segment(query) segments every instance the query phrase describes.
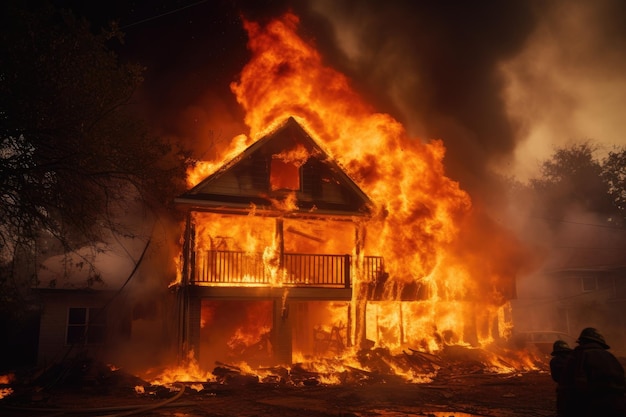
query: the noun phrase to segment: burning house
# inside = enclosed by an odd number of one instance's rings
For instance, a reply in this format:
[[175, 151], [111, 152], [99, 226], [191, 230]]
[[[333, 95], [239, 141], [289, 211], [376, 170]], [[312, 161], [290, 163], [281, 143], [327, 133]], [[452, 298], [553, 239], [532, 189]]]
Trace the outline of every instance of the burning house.
[[[371, 201], [363, 192], [292, 117], [278, 128], [256, 142], [235, 158], [176, 200], [177, 205], [187, 212], [180, 289], [181, 344], [203, 356], [214, 356], [202, 348], [202, 341], [206, 339], [211, 349], [220, 350], [215, 343], [230, 344], [230, 351], [234, 351], [237, 338], [252, 338], [252, 348], [241, 339], [243, 359], [253, 360], [252, 354], [260, 354], [282, 363], [292, 363], [292, 345], [298, 346], [300, 352], [317, 353], [359, 343], [355, 337], [359, 332], [348, 318], [356, 313], [349, 302], [356, 296], [353, 283], [357, 274], [375, 278], [384, 276], [383, 257], [363, 253], [362, 243], [365, 236], [365, 221], [370, 215]], [[209, 329], [222, 319], [219, 314], [233, 315], [240, 309], [249, 309], [256, 317], [247, 331], [239, 328], [225, 340], [212, 341], [220, 331], [213, 328], [213, 333], [203, 335], [203, 329]], [[314, 310], [330, 306], [343, 312], [343, 321], [314, 322], [324, 317]]]
[[[176, 204], [187, 213], [178, 293], [179, 341], [185, 356], [192, 352], [205, 367], [214, 362], [231, 361], [259, 364], [275, 363], [290, 364], [295, 353], [300, 357], [341, 354], [345, 348], [391, 344], [421, 343], [426, 350], [438, 349], [427, 340], [453, 345], [461, 340], [453, 331], [431, 327], [415, 330], [410, 322], [419, 320], [417, 315], [424, 314], [434, 291], [425, 281], [399, 283], [389, 279], [382, 253], [367, 253], [368, 229], [381, 221], [372, 218], [373, 202], [329, 156], [293, 117], [289, 117], [284, 123], [258, 140], [177, 199]], [[502, 331], [502, 316], [480, 316], [464, 325], [465, 339], [470, 340], [482, 332], [492, 334]], [[463, 299], [466, 309], [472, 303]], [[439, 300], [443, 307], [447, 302]]]
[[216, 361], [259, 363], [289, 363], [300, 355], [336, 354], [342, 349], [379, 346], [399, 351], [408, 345], [431, 353], [448, 345], [485, 346], [506, 336], [511, 327], [510, 300], [515, 297], [515, 276], [522, 263], [518, 243], [499, 227], [473, 212], [469, 195], [445, 175], [442, 160], [446, 150], [440, 140], [425, 142], [409, 138], [403, 126], [389, 115], [377, 113], [352, 90], [346, 77], [323, 65], [318, 52], [296, 35], [297, 17], [289, 14], [264, 26], [246, 21], [252, 58], [231, 88], [246, 113], [245, 122], [250, 130], [215, 152], [215, 158], [187, 173], [190, 190], [175, 201], [187, 215], [177, 283], [179, 342], [183, 352], [199, 354], [201, 365], [207, 370]]

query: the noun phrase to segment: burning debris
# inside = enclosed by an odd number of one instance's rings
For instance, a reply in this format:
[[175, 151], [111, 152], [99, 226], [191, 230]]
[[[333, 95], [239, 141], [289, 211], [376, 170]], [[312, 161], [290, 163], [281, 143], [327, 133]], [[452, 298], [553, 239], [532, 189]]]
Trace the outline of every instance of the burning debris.
[[[15, 417], [44, 413], [56, 415], [191, 415], [253, 416], [258, 414], [293, 416], [309, 415], [330, 416], [351, 416], [372, 415], [373, 409], [377, 415], [436, 415], [444, 410], [455, 415], [506, 415], [546, 415], [536, 411], [548, 412], [550, 399], [544, 394], [551, 381], [548, 373], [526, 373], [526, 378], [520, 379], [518, 374], [493, 374], [485, 364], [469, 363], [463, 368], [445, 363], [447, 358], [424, 355], [417, 359], [418, 365], [407, 365], [415, 360], [412, 349], [402, 357], [395, 357], [383, 349], [374, 349], [362, 355], [356, 355], [373, 365], [371, 370], [360, 364], [345, 365], [340, 358], [318, 361], [316, 370], [310, 368], [312, 362], [297, 363], [289, 367], [275, 367], [252, 370], [245, 365], [217, 363], [209, 381], [202, 381], [190, 375], [181, 382], [157, 383], [120, 378], [120, 370], [109, 370], [118, 377], [103, 378], [109, 386], [89, 387], [68, 387], [59, 383], [42, 397], [30, 390], [30, 398], [23, 389], [0, 403], [0, 409], [3, 415]], [[421, 370], [432, 367], [438, 368], [436, 373], [424, 376], [419, 383], [410, 383], [392, 369], [399, 364]], [[474, 352], [475, 357], [483, 356]]]
[[[246, 396], [272, 392], [281, 401], [315, 387], [326, 389], [359, 390], [388, 386], [403, 390], [411, 386], [423, 386], [438, 389], [467, 385], [464, 381], [470, 378], [474, 381], [492, 380], [494, 385], [500, 385], [520, 371], [543, 371], [548, 379], [546, 357], [529, 350], [507, 351], [507, 346], [502, 346], [498, 355], [484, 349], [455, 345], [447, 346], [437, 353], [429, 353], [409, 347], [399, 354], [394, 354], [390, 349], [377, 347], [370, 341], [368, 347], [350, 354], [344, 349], [344, 355], [302, 358], [288, 366], [252, 367], [245, 362], [235, 363], [216, 362], [211, 372], [202, 371], [194, 356], [189, 356], [180, 367], [150, 372], [142, 378], [127, 373], [117, 367], [83, 356], [68, 360], [29, 376], [2, 379], [11, 394], [0, 403], [0, 407], [18, 416], [41, 411], [54, 412], [60, 415], [79, 412], [85, 415], [99, 415], [105, 412], [115, 415], [131, 415], [144, 413], [167, 407], [182, 409], [196, 406], [207, 398], [227, 398], [245, 390]], [[80, 409], [76, 404], [79, 398], [89, 403]], [[111, 396], [119, 400], [114, 406], [109, 403]], [[298, 408], [299, 399], [292, 405]]]
[[[450, 378], [458, 378], [474, 374], [506, 375], [522, 371], [528, 372], [546, 370], [549, 356], [544, 355], [530, 347], [513, 351], [507, 346], [488, 350], [466, 346], [452, 345], [446, 347], [436, 354], [409, 348], [396, 355], [389, 348], [374, 348], [372, 342], [372, 346], [352, 354], [332, 356], [320, 356], [304, 358], [288, 366], [252, 367], [247, 362], [233, 363], [216, 362], [212, 372], [208, 373], [199, 370], [193, 358], [186, 367], [181, 367], [178, 375], [170, 369], [152, 379], [160, 384], [176, 382], [183, 382], [188, 384], [202, 383], [205, 388], [225, 385], [232, 386], [250, 386], [260, 384], [271, 384], [297, 386], [372, 384], [385, 383], [430, 383], [436, 380], [443, 381]], [[195, 369], [196, 373], [184, 373], [186, 369]]]

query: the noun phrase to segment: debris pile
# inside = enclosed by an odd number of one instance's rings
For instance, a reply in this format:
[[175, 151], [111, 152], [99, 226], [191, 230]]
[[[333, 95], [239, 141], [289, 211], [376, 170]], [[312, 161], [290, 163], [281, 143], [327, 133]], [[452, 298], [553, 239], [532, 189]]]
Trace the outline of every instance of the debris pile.
[[547, 370], [547, 361], [542, 357], [534, 357], [525, 352], [518, 358], [510, 352], [505, 352], [510, 358], [483, 349], [453, 345], [445, 347], [438, 355], [409, 348], [400, 354], [392, 354], [387, 348], [374, 348], [361, 351], [356, 356], [357, 362], [348, 364], [342, 362], [341, 358], [320, 358], [306, 362], [296, 363], [288, 367], [259, 368], [251, 371], [232, 364], [218, 363], [212, 372], [216, 380], [209, 385], [220, 384], [236, 386], [248, 386], [256, 384], [288, 384], [296, 386], [310, 386], [328, 384], [370, 384], [396, 382], [431, 382], [436, 379], [445, 379], [450, 377], [477, 374], [508, 374], [522, 371]]
[[[441, 352], [435, 354], [408, 348], [399, 354], [392, 354], [388, 349], [380, 348], [365, 349], [356, 355], [356, 361], [344, 363], [341, 357], [312, 359], [307, 362], [296, 363], [288, 367], [278, 366], [254, 369], [226, 363], [218, 362], [207, 380], [197, 381], [175, 381], [199, 392], [215, 394], [229, 388], [252, 388], [256, 386], [282, 386], [305, 387], [331, 385], [370, 385], [382, 383], [426, 383], [443, 384], [466, 377], [491, 374], [511, 375], [522, 371], [547, 370], [547, 363], [537, 359], [526, 369], [521, 368], [519, 362], [510, 363], [518, 359], [503, 359], [504, 355], [497, 355], [482, 349], [460, 346], [447, 346]], [[120, 395], [137, 398], [166, 398], [171, 395], [175, 383], [152, 383], [116, 368], [81, 356], [27, 375], [20, 376], [9, 386], [2, 385], [4, 389], [11, 389], [10, 394], [1, 402], [18, 402], [39, 405], [49, 404], [55, 392], [61, 389], [79, 391], [87, 395]]]

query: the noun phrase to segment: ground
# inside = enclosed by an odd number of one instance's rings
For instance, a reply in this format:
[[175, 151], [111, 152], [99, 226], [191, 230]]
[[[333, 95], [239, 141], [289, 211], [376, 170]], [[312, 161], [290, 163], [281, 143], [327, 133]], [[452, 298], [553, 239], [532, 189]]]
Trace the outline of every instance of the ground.
[[430, 381], [422, 383], [410, 383], [398, 377], [379, 375], [365, 375], [335, 384], [326, 385], [311, 379], [302, 380], [298, 383], [275, 381], [259, 381], [254, 378], [242, 377], [232, 378], [227, 382], [186, 383], [182, 392], [180, 383], [170, 389], [164, 386], [149, 386], [142, 394], [136, 391], [134, 378], [121, 378], [113, 384], [95, 384], [79, 386], [64, 385], [21, 393], [17, 390], [13, 395], [0, 400], [0, 415], [7, 417], [83, 415], [88, 416], [118, 416], [135, 415], [151, 417], [171, 416], [180, 417], [221, 416], [253, 417], [260, 416], [297, 417], [307, 416], [316, 417], [332, 416], [339, 417], [388, 417], [411, 416], [456, 417], [479, 416], [503, 417], [526, 416], [554, 416], [555, 385], [546, 370], [508, 373], [491, 373], [475, 369], [469, 373], [460, 369], [440, 373]]

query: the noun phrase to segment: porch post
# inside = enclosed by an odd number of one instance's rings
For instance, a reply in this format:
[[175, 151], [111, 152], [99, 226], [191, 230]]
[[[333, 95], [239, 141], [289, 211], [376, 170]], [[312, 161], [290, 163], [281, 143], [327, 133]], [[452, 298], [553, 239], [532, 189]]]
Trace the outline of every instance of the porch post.
[[200, 353], [199, 349], [200, 343], [201, 315], [201, 299], [196, 296], [188, 296], [188, 312], [187, 316], [188, 336], [186, 345], [187, 349], [187, 355], [186, 359], [188, 359], [191, 352], [193, 352], [195, 360], [200, 360]]
[[275, 298], [273, 302], [273, 314], [272, 345], [274, 360], [281, 365], [290, 365], [292, 361], [292, 321], [289, 316], [289, 306], [286, 295], [281, 298]]
[[195, 272], [195, 231], [191, 216], [191, 210], [187, 214], [182, 251], [182, 262], [181, 281], [179, 284], [178, 299], [178, 333], [179, 339], [178, 350], [179, 362], [183, 362], [189, 357], [189, 353], [193, 351], [197, 359], [199, 355], [201, 304], [200, 298], [190, 295], [190, 285], [193, 285], [193, 279]]
[[[286, 365], [290, 365], [292, 361], [292, 321], [289, 317], [289, 313], [288, 290], [285, 290], [281, 298], [275, 298], [273, 302], [273, 313], [272, 344], [274, 360], [279, 364]], [[284, 267], [284, 222], [283, 218], [279, 216], [275, 222], [275, 236], [278, 255], [278, 265], [279, 273], [282, 274]]]
[[366, 313], [368, 289], [369, 284], [363, 274], [363, 251], [365, 243], [366, 233], [365, 223], [358, 220], [355, 224], [355, 255], [354, 257], [351, 277], [352, 281], [352, 299], [351, 304], [354, 314], [352, 314], [354, 322], [354, 344], [358, 347], [363, 347], [366, 339]]
[[189, 297], [187, 285], [188, 281], [189, 261], [190, 236], [191, 232], [191, 215], [189, 210], [187, 213], [183, 238], [182, 253], [181, 278], [178, 286], [177, 297], [177, 322], [178, 344], [177, 346], [178, 358], [179, 363], [187, 356], [188, 328], [188, 307]]

